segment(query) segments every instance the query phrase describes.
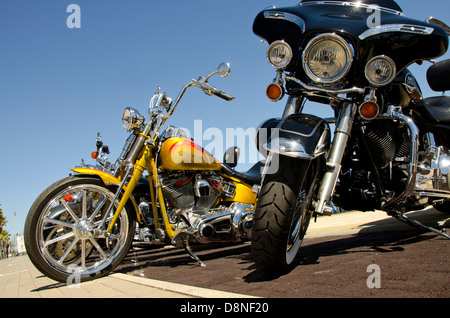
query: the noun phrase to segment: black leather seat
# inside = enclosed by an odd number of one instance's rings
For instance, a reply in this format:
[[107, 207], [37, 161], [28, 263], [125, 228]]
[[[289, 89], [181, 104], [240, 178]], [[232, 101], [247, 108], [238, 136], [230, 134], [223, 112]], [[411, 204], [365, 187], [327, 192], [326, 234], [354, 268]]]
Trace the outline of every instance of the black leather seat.
[[237, 178], [250, 185], [259, 184], [261, 183], [261, 172], [264, 166], [264, 163], [260, 161], [261, 162], [258, 162], [251, 168], [246, 172], [244, 173], [239, 172], [233, 169], [226, 164], [222, 162], [222, 171], [229, 176]]
[[440, 96], [434, 97], [424, 99], [423, 104], [427, 112], [432, 119], [437, 122], [450, 122], [450, 97], [446, 96]]
[[450, 90], [450, 59], [448, 59], [437, 63], [430, 67], [427, 72], [427, 80], [431, 89], [438, 92], [442, 92]]

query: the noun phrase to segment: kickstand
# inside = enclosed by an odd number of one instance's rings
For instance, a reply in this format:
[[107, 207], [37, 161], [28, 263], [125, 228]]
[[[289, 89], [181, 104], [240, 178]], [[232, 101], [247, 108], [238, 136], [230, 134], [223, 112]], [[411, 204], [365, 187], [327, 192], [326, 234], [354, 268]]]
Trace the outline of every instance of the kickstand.
[[443, 231], [438, 230], [434, 228], [427, 226], [419, 222], [408, 217], [402, 213], [397, 211], [396, 211], [394, 215], [393, 216], [399, 220], [411, 226], [421, 229], [425, 229], [432, 232], [436, 233], [447, 238], [448, 239], [450, 239], [450, 235], [449, 235]]
[[196, 260], [198, 262], [201, 267], [205, 267], [206, 266], [198, 257], [191, 249], [187, 243], [186, 241], [186, 243], [185, 248], [187, 252], [188, 252], [192, 259]]

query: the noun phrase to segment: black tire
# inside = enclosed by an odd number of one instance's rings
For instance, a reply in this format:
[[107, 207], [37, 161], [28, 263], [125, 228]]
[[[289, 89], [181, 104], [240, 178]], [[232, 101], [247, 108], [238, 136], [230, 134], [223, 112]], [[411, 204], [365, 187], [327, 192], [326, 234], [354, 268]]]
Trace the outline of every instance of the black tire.
[[[55, 183], [46, 189], [35, 201], [28, 214], [24, 228], [25, 244], [28, 256], [37, 269], [47, 276], [55, 280], [69, 284], [91, 280], [106, 275], [119, 265], [129, 250], [133, 239], [136, 225], [134, 209], [129, 205], [125, 206], [115, 224], [110, 237], [101, 236], [101, 231], [93, 231], [98, 227], [114, 196], [116, 188], [107, 187], [99, 178], [88, 176], [71, 176]], [[116, 208], [113, 208], [110, 214], [106, 219], [106, 223], [102, 229], [106, 229]], [[118, 200], [114, 204], [117, 208]]]
[[318, 189], [320, 160], [308, 161], [283, 156], [279, 156], [279, 169], [275, 174], [265, 174], [255, 212], [251, 248], [253, 258], [257, 265], [264, 271], [284, 271], [292, 269], [295, 265], [295, 260], [313, 214], [312, 203]]

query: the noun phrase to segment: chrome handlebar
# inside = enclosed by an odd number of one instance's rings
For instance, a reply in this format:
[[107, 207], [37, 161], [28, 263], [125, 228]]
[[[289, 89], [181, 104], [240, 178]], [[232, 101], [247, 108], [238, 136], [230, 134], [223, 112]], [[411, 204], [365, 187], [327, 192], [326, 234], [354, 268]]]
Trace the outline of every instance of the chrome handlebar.
[[234, 97], [224, 92], [219, 90], [209, 83], [208, 83], [206, 78], [201, 77], [197, 80], [192, 80], [192, 84], [202, 89], [206, 95], [210, 96], [214, 95], [228, 101], [234, 100]]
[[194, 79], [183, 87], [178, 96], [171, 104], [167, 109], [167, 113], [164, 117], [164, 121], [168, 119], [174, 112], [185, 93], [188, 88], [194, 86], [201, 88], [206, 95], [210, 96], [214, 95], [228, 101], [234, 100], [234, 97], [216, 88], [208, 82], [209, 78], [213, 75], [218, 73], [222, 77], [228, 76], [231, 70], [229, 63], [221, 63], [217, 70], [205, 77], [200, 77], [196, 80]]

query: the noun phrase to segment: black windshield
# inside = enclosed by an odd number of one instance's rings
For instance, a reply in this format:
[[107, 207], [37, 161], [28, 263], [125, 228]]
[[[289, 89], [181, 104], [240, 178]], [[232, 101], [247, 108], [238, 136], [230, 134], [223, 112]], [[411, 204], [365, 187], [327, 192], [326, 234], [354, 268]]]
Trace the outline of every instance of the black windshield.
[[[347, 1], [339, 0], [328, 0], [325, 2], [359, 2], [365, 4], [372, 4], [377, 5], [381, 7], [401, 12], [403, 12], [399, 5], [394, 1], [392, 0], [345, 0]], [[316, 2], [318, 1], [316, 0], [302, 0], [301, 3]]]

